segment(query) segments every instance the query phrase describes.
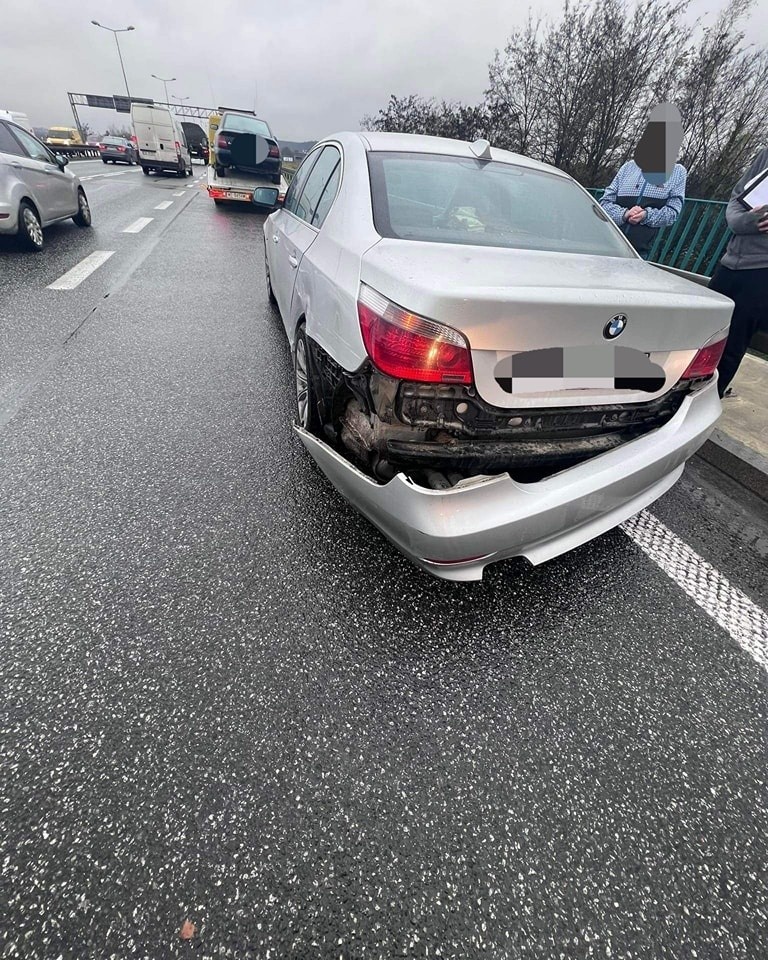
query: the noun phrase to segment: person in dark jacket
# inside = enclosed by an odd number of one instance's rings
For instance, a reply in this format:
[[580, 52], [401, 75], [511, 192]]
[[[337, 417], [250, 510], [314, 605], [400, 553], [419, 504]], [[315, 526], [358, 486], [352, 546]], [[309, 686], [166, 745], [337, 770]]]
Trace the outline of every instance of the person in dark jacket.
[[646, 259], [661, 228], [672, 226], [676, 221], [684, 205], [687, 173], [684, 166], [675, 162], [682, 142], [682, 124], [679, 111], [673, 104], [663, 103], [652, 108], [647, 126], [635, 150], [634, 159], [622, 165], [599, 201], [604, 210], [625, 233], [637, 251]]
[[732, 299], [735, 305], [726, 346], [718, 367], [718, 390], [721, 397], [730, 392], [729, 388], [753, 336], [763, 324], [768, 330], [768, 205], [749, 210], [736, 198], [746, 189], [747, 184], [768, 167], [768, 147], [759, 153], [732, 191], [726, 210], [726, 222], [733, 234], [709, 284], [710, 288]]

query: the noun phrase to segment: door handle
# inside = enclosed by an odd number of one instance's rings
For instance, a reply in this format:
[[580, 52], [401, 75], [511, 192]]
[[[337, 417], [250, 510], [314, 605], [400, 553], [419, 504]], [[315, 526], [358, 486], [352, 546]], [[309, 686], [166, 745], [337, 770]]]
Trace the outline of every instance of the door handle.
[[291, 255], [289, 255], [289, 262], [292, 267], [292, 268], [296, 269], [298, 266], [298, 260], [295, 256]]
[[274, 243], [278, 243], [279, 241], [279, 236], [274, 234], [272, 238]]

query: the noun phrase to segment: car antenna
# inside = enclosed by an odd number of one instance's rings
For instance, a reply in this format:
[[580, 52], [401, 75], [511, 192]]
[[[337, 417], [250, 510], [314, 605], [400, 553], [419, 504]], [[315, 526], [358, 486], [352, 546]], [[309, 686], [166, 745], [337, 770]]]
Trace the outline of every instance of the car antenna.
[[491, 151], [491, 146], [488, 140], [482, 139], [478, 139], [471, 144], [470, 148], [475, 155], [480, 159], [488, 160], [492, 160]]

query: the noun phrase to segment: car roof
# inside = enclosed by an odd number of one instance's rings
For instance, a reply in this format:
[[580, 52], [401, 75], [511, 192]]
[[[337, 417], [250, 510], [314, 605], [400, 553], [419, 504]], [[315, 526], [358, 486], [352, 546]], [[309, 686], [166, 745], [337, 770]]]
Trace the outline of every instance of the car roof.
[[[337, 140], [343, 144], [356, 140], [361, 141], [366, 151], [382, 151], [427, 153], [477, 159], [477, 155], [471, 151], [471, 142], [454, 139], [414, 134], [362, 131], [357, 132], [343, 132], [324, 138], [322, 142]], [[554, 166], [537, 161], [523, 155], [491, 146], [491, 159], [532, 169], [544, 171], [571, 179], [568, 174]]]

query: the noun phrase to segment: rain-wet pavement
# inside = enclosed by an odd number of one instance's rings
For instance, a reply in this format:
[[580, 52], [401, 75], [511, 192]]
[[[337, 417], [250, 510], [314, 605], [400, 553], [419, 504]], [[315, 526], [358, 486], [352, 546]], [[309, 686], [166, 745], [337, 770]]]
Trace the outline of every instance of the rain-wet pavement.
[[[517, 560], [489, 568], [481, 585], [440, 583], [410, 565], [330, 488], [291, 433], [290, 359], [279, 319], [265, 301], [260, 217], [242, 209], [222, 210], [195, 194], [127, 273], [92, 277], [72, 293], [72, 315], [88, 318], [20, 398], [0, 433], [0, 958], [335, 958], [339, 957], [753, 959], [768, 955], [768, 811], [765, 670], [620, 529], [537, 569]], [[767, 507], [696, 461], [651, 512], [759, 607], [766, 603]], [[136, 189], [134, 217], [151, 215], [150, 193], [143, 181]]]

